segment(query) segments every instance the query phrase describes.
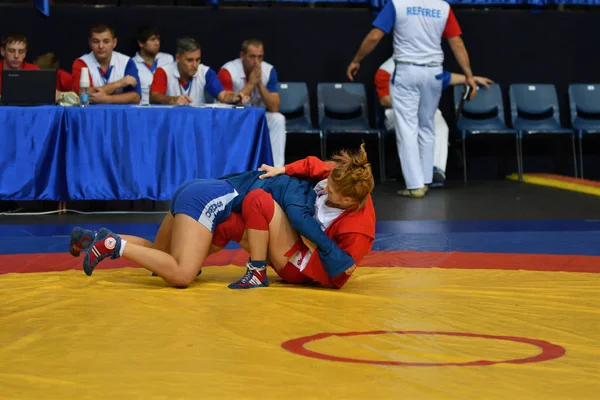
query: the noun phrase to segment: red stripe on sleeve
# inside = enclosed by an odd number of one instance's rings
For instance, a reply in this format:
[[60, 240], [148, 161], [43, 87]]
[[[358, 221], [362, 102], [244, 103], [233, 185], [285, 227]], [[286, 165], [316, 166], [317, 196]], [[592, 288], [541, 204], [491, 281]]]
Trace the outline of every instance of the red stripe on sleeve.
[[234, 91], [233, 88], [232, 78], [230, 73], [228, 70], [224, 69], [220, 69], [219, 74], [218, 72], [218, 77], [223, 87], [226, 91]]
[[390, 86], [391, 74], [386, 71], [382, 69], [378, 69], [375, 75], [375, 81], [376, 91], [380, 100], [384, 96], [390, 96]]
[[165, 94], [167, 90], [167, 77], [166, 73], [163, 68], [157, 68], [154, 74], [152, 83], [150, 89], [150, 93], [154, 93]]
[[442, 38], [446, 39], [462, 35], [462, 32], [457, 20], [451, 8], [450, 7], [448, 16]]

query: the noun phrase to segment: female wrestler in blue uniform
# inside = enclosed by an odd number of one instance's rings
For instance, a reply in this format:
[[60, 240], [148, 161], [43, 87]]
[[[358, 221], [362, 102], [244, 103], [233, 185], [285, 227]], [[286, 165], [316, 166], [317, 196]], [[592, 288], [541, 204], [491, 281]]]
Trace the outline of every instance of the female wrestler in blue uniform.
[[113, 259], [124, 257], [157, 274], [174, 286], [188, 286], [200, 272], [206, 257], [210, 254], [211, 244], [215, 227], [229, 216], [232, 210], [240, 212], [243, 199], [252, 189], [261, 188], [271, 194], [287, 215], [293, 228], [316, 245], [325, 266], [331, 265], [343, 271], [353, 265], [353, 259], [324, 234], [318, 223], [313, 217], [314, 212], [315, 194], [312, 183], [283, 175], [266, 180], [257, 178], [263, 172], [247, 172], [228, 176], [221, 179], [200, 179], [187, 182], [176, 191], [172, 198], [169, 212], [161, 224], [154, 243], [138, 237], [126, 235], [118, 235], [105, 228], [100, 229], [97, 234], [91, 231], [76, 227], [71, 234], [70, 253], [78, 257], [81, 250], [91, 247], [85, 256], [83, 266], [86, 274], [90, 276], [99, 262], [108, 257]]

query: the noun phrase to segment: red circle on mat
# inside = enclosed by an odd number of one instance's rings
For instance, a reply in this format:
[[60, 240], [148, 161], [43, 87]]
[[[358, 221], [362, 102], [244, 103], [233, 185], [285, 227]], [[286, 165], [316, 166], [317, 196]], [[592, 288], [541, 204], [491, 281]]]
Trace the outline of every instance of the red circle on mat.
[[[565, 354], [566, 350], [561, 346], [541, 340], [521, 337], [487, 335], [461, 332], [442, 332], [420, 331], [381, 331], [352, 332], [336, 333], [321, 333], [314, 335], [294, 339], [284, 342], [281, 346], [285, 349], [296, 354], [324, 360], [353, 363], [383, 365], [400, 366], [413, 366], [417, 367], [434, 366], [485, 366], [497, 364], [522, 364], [546, 361], [558, 358]], [[309, 342], [320, 340], [335, 336], [341, 337], [352, 336], [368, 335], [391, 334], [399, 334], [428, 335], [437, 335], [480, 338], [509, 341], [530, 344], [538, 347], [541, 351], [539, 354], [525, 358], [499, 361], [480, 360], [460, 363], [424, 363], [410, 362], [367, 360], [334, 356], [309, 350], [304, 347]]]

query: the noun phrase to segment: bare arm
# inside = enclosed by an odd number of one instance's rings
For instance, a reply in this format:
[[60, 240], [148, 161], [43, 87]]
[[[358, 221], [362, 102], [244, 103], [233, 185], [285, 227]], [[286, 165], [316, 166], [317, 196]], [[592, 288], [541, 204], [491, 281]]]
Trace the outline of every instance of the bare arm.
[[116, 91], [120, 89], [124, 89], [125, 87], [130, 86], [134, 87], [138, 84], [135, 78], [130, 76], [125, 76], [125, 77], [115, 82], [110, 83], [98, 88], [104, 90], [108, 95], [112, 95]]
[[106, 94], [111, 95], [116, 91], [125, 87], [126, 86], [122, 84], [122, 80], [118, 80], [120, 81], [113, 82], [100, 87], [97, 88], [106, 91]]
[[267, 111], [272, 112], [278, 112], [280, 105], [280, 97], [278, 93], [273, 93], [269, 92], [265, 85], [261, 81], [258, 85], [260, 95], [265, 103]]
[[237, 93], [237, 94], [231, 91], [227, 91], [223, 90], [225, 91], [220, 92], [218, 96], [217, 95], [217, 100], [222, 103], [230, 104], [234, 104], [239, 102], [243, 102], [243, 96], [241, 93]]
[[[466, 80], [465, 75], [461, 74], [451, 73], [451, 76], [449, 85], [458, 85], [465, 84]], [[494, 81], [486, 77], [476, 76], [473, 77], [473, 78], [477, 85], [482, 86], [487, 88], [490, 84], [494, 83]]]
[[449, 84], [451, 86], [463, 84], [465, 84], [465, 75], [461, 74], [453, 73], [451, 73], [451, 76]]
[[349, 80], [353, 81], [355, 76], [358, 72], [360, 65], [361, 61], [368, 55], [372, 52], [384, 36], [385, 32], [378, 28], [373, 28], [366, 36], [350, 64], [347, 69], [347, 75]]
[[219, 102], [227, 104], [231, 104], [233, 101], [234, 97], [234, 93], [229, 91], [224, 91], [226, 90], [222, 91], [218, 94], [217, 99]]
[[109, 104], [137, 104], [141, 101], [141, 96], [135, 92], [127, 92], [129, 93], [124, 93], [113, 95], [108, 96], [107, 101], [102, 103]]
[[378, 28], [373, 28], [367, 35], [361, 44], [360, 48], [355, 55], [352, 62], [356, 63], [360, 63], [365, 57], [371, 53], [385, 35], [385, 32]]
[[169, 96], [156, 92], [150, 92], [150, 103], [153, 104], [181, 105], [191, 104], [192, 100], [189, 96], [185, 95], [175, 96]]
[[380, 105], [384, 108], [391, 108], [392, 106], [391, 100], [391, 96], [387, 95], [380, 98]]
[[459, 35], [454, 37], [448, 38], [448, 42], [459, 65], [463, 71], [465, 76], [465, 83], [471, 87], [472, 91], [471, 96], [471, 100], [476, 94], [477, 90], [477, 86], [474, 79], [470, 64], [469, 56], [463, 41]]
[[463, 41], [460, 36], [454, 36], [456, 37], [449, 38], [448, 42], [459, 65], [464, 73], [465, 77], [472, 77], [473, 75], [470, 64], [469, 56]]
[[244, 87], [240, 90], [240, 93], [242, 93], [246, 96], [250, 97], [256, 85], [253, 82], [249, 81], [248, 81]]
[[465, 84], [465, 75], [461, 74], [451, 73], [451, 76], [449, 84], [450, 86]]

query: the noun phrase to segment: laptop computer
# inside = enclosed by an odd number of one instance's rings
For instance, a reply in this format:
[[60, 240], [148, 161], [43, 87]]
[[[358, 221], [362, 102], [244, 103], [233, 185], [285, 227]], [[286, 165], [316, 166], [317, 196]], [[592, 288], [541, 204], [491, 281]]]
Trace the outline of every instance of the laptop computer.
[[57, 71], [54, 69], [30, 70], [5, 70], [2, 71], [2, 91], [0, 100], [0, 104], [12, 106], [23, 106], [52, 105], [56, 103], [55, 91], [56, 87]]

